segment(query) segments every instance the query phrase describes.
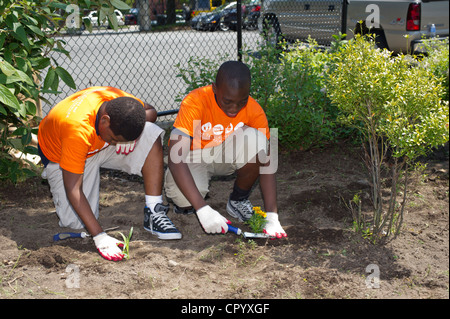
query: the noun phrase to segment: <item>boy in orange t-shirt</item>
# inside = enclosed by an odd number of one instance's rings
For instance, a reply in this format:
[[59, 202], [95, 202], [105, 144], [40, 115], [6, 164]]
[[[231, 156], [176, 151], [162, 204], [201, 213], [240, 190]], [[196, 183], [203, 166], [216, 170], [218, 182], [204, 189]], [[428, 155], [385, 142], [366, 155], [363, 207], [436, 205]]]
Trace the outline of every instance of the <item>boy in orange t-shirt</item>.
[[100, 172], [101, 167], [121, 170], [130, 174], [136, 174], [143, 177], [145, 195], [144, 228], [162, 239], [180, 239], [181, 234], [166, 215], [169, 207], [163, 204], [162, 197], [163, 162], [162, 142], [163, 130], [154, 123], [157, 115], [155, 109], [132, 95], [116, 88], [108, 87], [91, 87], [73, 94], [57, 104], [40, 123], [38, 133], [38, 149], [44, 166], [43, 177], [48, 179], [59, 220], [60, 226], [76, 229], [86, 228], [92, 237], [100, 255], [109, 260], [122, 260], [124, 255], [119, 247], [122, 243], [104, 233], [98, 221]]
[[170, 138], [168, 164], [170, 169], [166, 171], [165, 182], [165, 195], [174, 202], [176, 213], [196, 213], [201, 225], [207, 233], [216, 233], [227, 232], [229, 221], [206, 203], [204, 198], [208, 192], [210, 178], [214, 175], [229, 175], [237, 171], [237, 176], [226, 209], [230, 215], [242, 221], [248, 220], [253, 214], [252, 205], [248, 199], [252, 188], [258, 178], [259, 178], [267, 216], [267, 222], [264, 231], [273, 237], [281, 238], [287, 235], [279, 223], [276, 196], [276, 185], [275, 172], [269, 169], [264, 172], [264, 168], [270, 167], [268, 140], [270, 136], [267, 118], [260, 105], [249, 95], [251, 79], [249, 69], [244, 63], [229, 60], [220, 66], [214, 84], [193, 90], [182, 102]]

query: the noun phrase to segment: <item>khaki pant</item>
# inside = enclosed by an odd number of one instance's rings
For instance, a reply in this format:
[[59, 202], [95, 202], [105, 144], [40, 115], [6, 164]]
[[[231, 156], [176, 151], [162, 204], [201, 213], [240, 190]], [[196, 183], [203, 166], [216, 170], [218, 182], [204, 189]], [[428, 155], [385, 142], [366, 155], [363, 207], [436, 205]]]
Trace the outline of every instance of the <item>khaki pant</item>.
[[[227, 137], [223, 143], [214, 147], [202, 149], [197, 149], [189, 152], [186, 162], [195, 182], [196, 186], [204, 198], [209, 191], [209, 182], [212, 176], [223, 176], [230, 175], [248, 163], [256, 160], [256, 155], [262, 151], [267, 155], [268, 141], [264, 133], [253, 128], [249, 127], [243, 127]], [[179, 189], [175, 182], [169, 169], [167, 169], [165, 176], [165, 195], [169, 198], [179, 207], [187, 207], [192, 206]]]
[[[161, 143], [163, 139], [164, 132], [160, 127], [153, 123], [147, 122], [143, 132], [137, 141], [134, 150], [127, 155], [116, 153], [115, 147], [111, 145], [86, 160], [85, 168], [83, 176], [83, 191], [97, 220], [99, 213], [99, 196], [100, 174], [100, 168], [116, 169], [131, 174], [142, 176], [141, 170], [150, 151], [159, 136], [161, 136]], [[57, 214], [60, 220], [58, 224], [62, 227], [77, 229], [84, 228], [84, 225], [72, 207], [66, 195], [62, 175], [62, 170], [58, 163], [50, 162], [44, 170], [42, 176], [48, 179]]]

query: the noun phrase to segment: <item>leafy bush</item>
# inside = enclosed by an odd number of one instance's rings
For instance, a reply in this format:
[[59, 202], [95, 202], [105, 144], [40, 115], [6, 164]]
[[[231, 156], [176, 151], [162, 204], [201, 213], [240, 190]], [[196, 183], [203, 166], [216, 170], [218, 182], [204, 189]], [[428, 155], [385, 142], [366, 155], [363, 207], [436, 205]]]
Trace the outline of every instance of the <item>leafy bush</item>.
[[308, 44], [297, 43], [290, 47], [288, 51], [279, 52], [279, 48], [263, 47], [261, 59], [256, 59], [250, 55], [245, 56], [252, 71], [253, 80], [252, 87], [253, 96], [257, 99], [265, 110], [271, 127], [278, 127], [279, 142], [282, 147], [289, 149], [308, 149], [314, 147], [319, 147], [336, 139], [337, 131], [337, 108], [331, 104], [326, 94], [325, 87], [330, 56], [328, 52], [317, 49], [317, 44], [314, 40], [310, 39]]
[[437, 39], [433, 39], [426, 41], [424, 41], [427, 54], [421, 61], [420, 66], [421, 67], [428, 69], [437, 77], [439, 78], [442, 83], [444, 90], [442, 98], [448, 101], [449, 99], [449, 42], [448, 38], [441, 40]]
[[[372, 40], [360, 35], [338, 49], [333, 57], [334, 61], [327, 87], [329, 97], [342, 113], [342, 117], [348, 124], [357, 124], [368, 146], [367, 155], [367, 163], [371, 175], [373, 188], [372, 197], [374, 207], [373, 230], [373, 240], [392, 234], [397, 235], [402, 225], [408, 182], [408, 169], [419, 156], [424, 155], [432, 148], [445, 143], [449, 139], [448, 124], [449, 120], [448, 101], [442, 101], [444, 89], [439, 78], [428, 68], [414, 66], [411, 56], [400, 55], [393, 57], [389, 51], [376, 49]], [[390, 172], [391, 191], [388, 199], [383, 198], [382, 193], [383, 182], [382, 175], [383, 169]], [[403, 190], [399, 191], [400, 176], [403, 176]], [[399, 201], [396, 196], [402, 193], [402, 197]]]

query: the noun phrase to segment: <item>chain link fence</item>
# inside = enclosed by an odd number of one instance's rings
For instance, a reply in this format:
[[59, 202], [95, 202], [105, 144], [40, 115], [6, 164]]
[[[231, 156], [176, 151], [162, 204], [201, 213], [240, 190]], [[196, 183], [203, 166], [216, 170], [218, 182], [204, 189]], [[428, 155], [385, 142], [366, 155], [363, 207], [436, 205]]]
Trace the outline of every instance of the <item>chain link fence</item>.
[[[216, 61], [226, 58], [236, 60], [240, 58], [239, 48], [256, 51], [263, 41], [278, 41], [284, 38], [288, 40], [306, 40], [309, 35], [318, 40], [319, 44], [330, 44], [333, 35], [344, 29], [346, 0], [239, 0], [235, 2], [226, 2], [222, 0], [192, 0], [191, 10], [206, 11], [201, 6], [224, 3], [212, 12], [202, 12], [187, 20], [182, 14], [176, 15], [176, 23], [169, 26], [165, 24], [167, 18], [164, 14], [163, 0], [137, 0], [138, 9], [124, 16], [123, 23], [116, 32], [104, 26], [94, 26], [92, 33], [82, 29], [62, 36], [71, 57], [56, 53], [51, 56], [57, 64], [66, 69], [73, 77], [78, 90], [93, 86], [111, 86], [119, 88], [136, 96], [155, 107], [159, 113], [159, 121], [171, 121], [175, 118], [179, 105], [175, 98], [185, 91], [187, 86], [177, 74], [176, 65], [185, 68], [190, 57], [201, 57]], [[44, 116], [58, 102], [75, 91], [61, 82], [59, 95], [45, 94], [48, 103], [43, 102], [42, 108]], [[262, 28], [269, 31], [263, 33]]]
[[[139, 21], [121, 26], [117, 32], [105, 26], [94, 26], [91, 33], [82, 29], [61, 36], [66, 44], [64, 48], [70, 52], [70, 59], [62, 53], [52, 53], [52, 57], [56, 63], [66, 69], [73, 76], [77, 89], [72, 89], [60, 81], [59, 94], [45, 94], [44, 98], [50, 103], [42, 102], [42, 109], [44, 117], [54, 105], [69, 95], [79, 90], [92, 86], [111, 86], [119, 88], [136, 96], [155, 107], [160, 114], [158, 121], [174, 121], [179, 104], [175, 99], [186, 90], [186, 85], [181, 78], [177, 77], [176, 63], [185, 68], [190, 57], [202, 57], [214, 60], [221, 58], [238, 59], [238, 32], [231, 28], [227, 31], [222, 31], [218, 22], [215, 30], [199, 28], [200, 24], [198, 17], [186, 21], [183, 16], [178, 15], [176, 23], [170, 26], [162, 25], [165, 19], [165, 15], [157, 15], [155, 20], [149, 20], [151, 24], [148, 31], [141, 31], [143, 28]], [[256, 50], [261, 39], [260, 35], [256, 28], [242, 29], [242, 44], [247, 48]], [[157, 8], [150, 6], [149, 10], [154, 13]], [[236, 2], [232, 2], [234, 9], [236, 9]], [[127, 16], [127, 23], [131, 18]], [[138, 14], [137, 20], [141, 19]]]

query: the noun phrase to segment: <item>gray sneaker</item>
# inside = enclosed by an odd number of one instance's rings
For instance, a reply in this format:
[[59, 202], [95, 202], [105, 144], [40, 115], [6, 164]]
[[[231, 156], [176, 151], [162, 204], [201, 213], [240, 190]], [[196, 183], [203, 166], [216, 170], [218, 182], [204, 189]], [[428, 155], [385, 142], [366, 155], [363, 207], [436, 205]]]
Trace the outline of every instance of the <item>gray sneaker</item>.
[[250, 219], [253, 214], [253, 206], [249, 200], [248, 199], [240, 201], [236, 201], [229, 199], [227, 205], [226, 209], [229, 215], [240, 220], [242, 222], [244, 222]]
[[167, 216], [169, 206], [161, 204], [156, 204], [154, 211], [153, 213], [150, 208], [146, 207], [144, 209], [144, 229], [150, 232], [155, 235], [160, 239], [168, 240], [175, 239], [181, 239], [182, 235], [177, 229], [172, 222]]

